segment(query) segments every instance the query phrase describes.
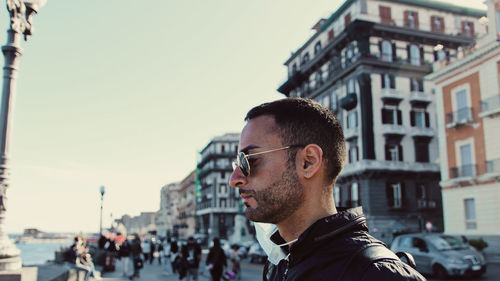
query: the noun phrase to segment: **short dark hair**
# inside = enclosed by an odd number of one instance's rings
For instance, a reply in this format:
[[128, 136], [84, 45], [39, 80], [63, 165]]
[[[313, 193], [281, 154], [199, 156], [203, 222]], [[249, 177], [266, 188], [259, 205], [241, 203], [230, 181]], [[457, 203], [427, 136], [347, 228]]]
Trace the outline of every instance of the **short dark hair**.
[[[273, 117], [277, 126], [277, 131], [281, 138], [284, 145], [293, 145], [300, 144], [305, 145], [312, 144], [316, 144], [322, 148], [327, 174], [327, 180], [334, 181], [338, 176], [344, 165], [346, 156], [345, 143], [342, 127], [339, 121], [331, 111], [314, 100], [303, 98], [286, 98], [262, 104], [251, 109], [245, 117], [245, 121], [264, 115], [269, 115]], [[295, 153], [289, 153], [289, 161], [295, 161]]]

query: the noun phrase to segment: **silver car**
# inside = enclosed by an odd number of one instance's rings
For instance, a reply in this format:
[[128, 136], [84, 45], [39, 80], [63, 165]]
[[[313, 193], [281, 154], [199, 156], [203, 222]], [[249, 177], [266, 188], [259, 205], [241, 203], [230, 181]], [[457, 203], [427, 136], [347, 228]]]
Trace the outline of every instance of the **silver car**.
[[484, 256], [470, 245], [464, 243], [456, 237], [439, 233], [417, 233], [401, 235], [395, 238], [391, 245], [391, 250], [395, 252], [407, 252], [413, 255], [419, 272], [423, 274], [432, 274], [439, 279], [444, 279], [449, 276], [479, 276], [486, 272], [486, 265]]

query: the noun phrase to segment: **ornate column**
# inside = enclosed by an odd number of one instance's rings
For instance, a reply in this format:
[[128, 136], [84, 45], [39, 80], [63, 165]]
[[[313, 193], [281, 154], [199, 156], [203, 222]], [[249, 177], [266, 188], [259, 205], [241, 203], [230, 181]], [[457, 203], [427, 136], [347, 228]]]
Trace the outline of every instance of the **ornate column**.
[[7, 0], [6, 2], [10, 17], [10, 27], [7, 32], [7, 43], [2, 48], [5, 60], [0, 112], [0, 271], [12, 271], [19, 270], [22, 264], [19, 251], [8, 237], [5, 228], [5, 223], [7, 207], [7, 189], [9, 186], [10, 172], [8, 166], [8, 159], [10, 144], [10, 132], [12, 124], [12, 113], [16, 88], [16, 81], [20, 57], [23, 51], [20, 46], [21, 36], [24, 35], [25, 41], [32, 33], [32, 18], [39, 8], [45, 4], [46, 0], [28, 0], [24, 1], [16, 0]]

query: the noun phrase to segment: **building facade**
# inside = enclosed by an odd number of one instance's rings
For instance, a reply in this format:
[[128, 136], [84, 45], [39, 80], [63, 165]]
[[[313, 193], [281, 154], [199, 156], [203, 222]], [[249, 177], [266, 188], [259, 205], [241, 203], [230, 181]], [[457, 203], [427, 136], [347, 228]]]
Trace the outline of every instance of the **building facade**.
[[156, 224], [155, 225], [157, 213], [155, 212], [141, 212], [139, 216], [130, 217], [129, 215], [123, 215], [121, 219], [121, 223], [125, 226], [128, 235], [144, 235], [149, 234], [156, 233], [157, 229]]
[[464, 49], [470, 48], [477, 36], [486, 33], [486, 27], [479, 24], [478, 19], [486, 14], [482, 11], [420, 0], [346, 0], [329, 18], [320, 20], [314, 27], [315, 34], [285, 62], [288, 72], [288, 80], [277, 89], [288, 97], [306, 97], [314, 99], [331, 109], [343, 124], [348, 155], [347, 163], [334, 188], [335, 199], [338, 206], [350, 207], [362, 205], [372, 234], [383, 241], [390, 242], [398, 233], [421, 231], [426, 225], [432, 225], [432, 230], [440, 232], [443, 228], [441, 191], [439, 184], [440, 173], [434, 96], [429, 85], [423, 78], [432, 71], [432, 66], [436, 61], [444, 65], [456, 59]]
[[177, 227], [179, 235], [179, 239], [187, 240], [190, 235], [195, 233], [196, 229], [196, 170], [193, 170], [190, 174], [181, 181], [179, 185], [178, 195], [179, 199], [178, 206], [178, 214]]
[[500, 173], [500, 95], [500, 46], [498, 41], [500, 28], [500, 0], [488, 0], [488, 34], [478, 40], [476, 47], [461, 59], [447, 66], [438, 69], [427, 77], [432, 82], [436, 93], [437, 101], [441, 173], [441, 183], [443, 198], [445, 230], [447, 233], [482, 237], [491, 245], [484, 251], [500, 253]]
[[235, 133], [229, 133], [214, 138], [208, 144], [200, 153], [201, 158], [197, 166], [198, 168], [199, 194], [196, 204], [196, 216], [198, 220], [198, 226], [197, 233], [206, 234], [210, 242], [213, 237], [218, 237], [222, 239], [227, 239], [234, 233], [235, 217], [241, 210], [238, 190], [229, 186], [229, 181], [232, 171], [232, 163], [238, 151], [239, 134]]

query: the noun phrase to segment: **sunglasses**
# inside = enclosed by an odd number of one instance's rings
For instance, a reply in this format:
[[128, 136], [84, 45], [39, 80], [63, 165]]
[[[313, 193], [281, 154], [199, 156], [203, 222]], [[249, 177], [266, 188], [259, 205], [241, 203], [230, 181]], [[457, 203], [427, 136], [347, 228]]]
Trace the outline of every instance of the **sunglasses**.
[[249, 176], [250, 174], [250, 165], [249, 160], [248, 162], [249, 157], [257, 155], [269, 153], [282, 150], [288, 149], [294, 147], [304, 147], [304, 145], [291, 145], [283, 147], [269, 150], [265, 151], [248, 154], [246, 154], [243, 152], [238, 153], [236, 160], [232, 162], [233, 170], [237, 168], [239, 168], [241, 172], [242, 172], [244, 176]]

